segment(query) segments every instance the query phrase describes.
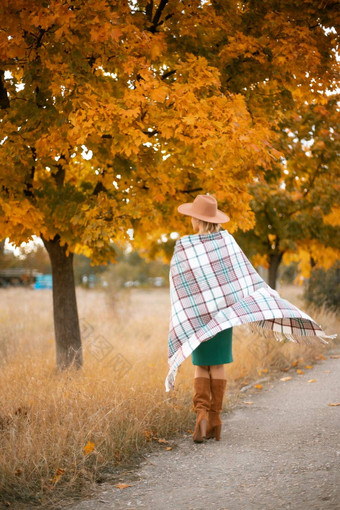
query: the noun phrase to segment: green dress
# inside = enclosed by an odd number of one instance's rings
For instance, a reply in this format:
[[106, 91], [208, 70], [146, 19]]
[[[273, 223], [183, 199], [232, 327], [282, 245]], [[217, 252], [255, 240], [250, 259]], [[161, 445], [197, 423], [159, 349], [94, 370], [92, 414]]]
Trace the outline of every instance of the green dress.
[[210, 365], [216, 365], [225, 364], [233, 362], [232, 351], [232, 328], [228, 328], [218, 333], [210, 339], [201, 343], [191, 354], [192, 361], [193, 365], [205, 366]]

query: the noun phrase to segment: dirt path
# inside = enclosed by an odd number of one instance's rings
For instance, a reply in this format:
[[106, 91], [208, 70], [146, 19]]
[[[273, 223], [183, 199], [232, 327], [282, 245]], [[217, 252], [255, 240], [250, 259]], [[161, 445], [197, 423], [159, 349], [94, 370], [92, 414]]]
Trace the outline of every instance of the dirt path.
[[[328, 406], [332, 402], [340, 402], [340, 358], [329, 358], [330, 354], [340, 353], [338, 348], [327, 354], [327, 359], [316, 364], [313, 369], [306, 369], [304, 375], [290, 374], [293, 379], [285, 382], [277, 380], [265, 383], [262, 391], [251, 389], [243, 395], [245, 401], [253, 401], [252, 405], [241, 403], [229, 413], [223, 415], [222, 438], [220, 442], [211, 440], [204, 444], [194, 444], [190, 435], [177, 442], [172, 450], [150, 455], [137, 471], [138, 478], [124, 479], [124, 483], [131, 483], [131, 487], [120, 489], [109, 485], [103, 486], [93, 499], [69, 507], [73, 510], [145, 509], [152, 510], [269, 510], [299, 510], [340, 509], [340, 406]], [[308, 379], [317, 379], [309, 384]]]

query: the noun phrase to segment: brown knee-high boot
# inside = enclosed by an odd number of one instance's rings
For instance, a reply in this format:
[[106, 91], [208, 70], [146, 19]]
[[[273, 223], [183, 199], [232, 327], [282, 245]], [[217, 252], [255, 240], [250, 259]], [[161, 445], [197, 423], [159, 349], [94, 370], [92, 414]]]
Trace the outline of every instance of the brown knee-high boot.
[[195, 429], [193, 435], [193, 441], [197, 443], [201, 443], [205, 441], [206, 437], [206, 430], [208, 422], [209, 415], [208, 414], [210, 407], [210, 378], [200, 377], [196, 377], [194, 380], [194, 394], [193, 399], [194, 409], [196, 413], [196, 422]]
[[211, 404], [209, 414], [209, 421], [206, 435], [207, 439], [214, 438], [218, 441], [220, 440], [222, 425], [222, 421], [220, 417], [220, 412], [222, 411], [223, 399], [226, 388], [226, 379], [211, 379]]

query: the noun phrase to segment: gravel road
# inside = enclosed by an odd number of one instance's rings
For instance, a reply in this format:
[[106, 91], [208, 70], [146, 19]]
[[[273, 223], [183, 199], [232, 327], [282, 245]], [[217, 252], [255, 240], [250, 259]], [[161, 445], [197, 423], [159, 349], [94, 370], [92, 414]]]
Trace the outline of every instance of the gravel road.
[[[340, 509], [340, 406], [330, 406], [329, 403], [340, 402], [340, 358], [330, 357], [339, 353], [339, 346], [326, 354], [326, 360], [317, 362], [312, 369], [306, 369], [303, 375], [289, 372], [281, 376], [293, 376], [289, 381], [272, 380], [263, 384], [263, 390], [248, 389], [234, 408], [223, 416], [223, 427], [221, 441], [210, 440], [204, 444], [194, 444], [190, 434], [175, 442], [172, 450], [150, 454], [130, 479], [126, 477], [123, 481], [131, 486], [122, 490], [110, 484], [102, 485], [91, 499], [71, 506], [71, 510], [141, 509], [156, 510], [282, 510], [309, 510]], [[252, 400], [253, 404], [247, 404], [243, 402]], [[310, 378], [317, 381], [309, 383]]]

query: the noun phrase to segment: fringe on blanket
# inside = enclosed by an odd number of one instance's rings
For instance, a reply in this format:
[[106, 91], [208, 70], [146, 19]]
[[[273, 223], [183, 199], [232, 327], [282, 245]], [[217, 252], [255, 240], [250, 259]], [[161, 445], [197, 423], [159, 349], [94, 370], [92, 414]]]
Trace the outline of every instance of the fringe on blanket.
[[[327, 335], [321, 330], [319, 334], [309, 335], [300, 335], [274, 331], [269, 323], [265, 321], [256, 321], [244, 324], [249, 331], [256, 334], [257, 333], [267, 338], [274, 338], [278, 341], [282, 342], [289, 341], [300, 344], [313, 345], [313, 344], [317, 338], [324, 344], [330, 344], [325, 338], [333, 339], [337, 337], [337, 334]], [[178, 368], [178, 367], [169, 371], [165, 384], [166, 391], [168, 392], [174, 389], [174, 384]]]
[[270, 326], [264, 325], [265, 321], [257, 321], [245, 324], [252, 333], [259, 334], [267, 338], [274, 338], [278, 341], [282, 342], [288, 340], [295, 343], [302, 344], [313, 345], [315, 339], [317, 338], [324, 344], [329, 344], [326, 338], [332, 339], [337, 337], [337, 334], [327, 335], [323, 333], [310, 335], [300, 335], [274, 331]]

